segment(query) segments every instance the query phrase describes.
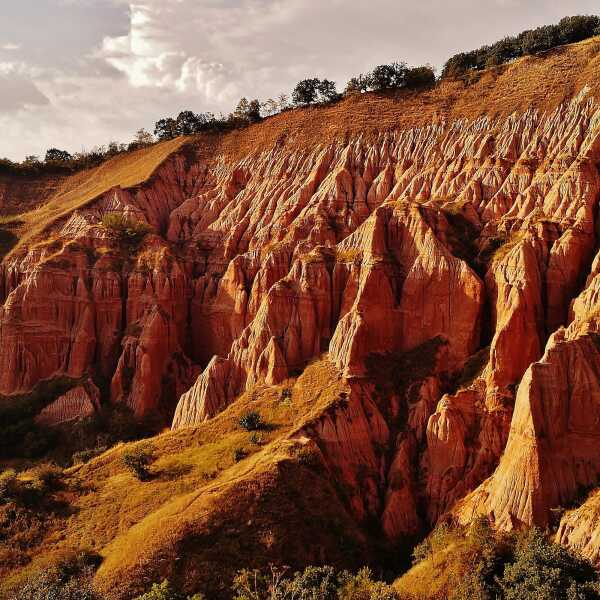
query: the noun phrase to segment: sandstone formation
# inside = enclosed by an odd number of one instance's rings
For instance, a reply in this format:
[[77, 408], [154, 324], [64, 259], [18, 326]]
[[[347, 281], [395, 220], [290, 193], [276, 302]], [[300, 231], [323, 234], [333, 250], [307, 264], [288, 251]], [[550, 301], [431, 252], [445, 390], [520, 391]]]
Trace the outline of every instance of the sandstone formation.
[[[600, 93], [597, 39], [540, 62], [537, 89], [527, 87], [532, 67], [516, 63], [485, 75], [469, 89], [453, 81], [415, 98], [368, 97], [347, 99], [338, 106], [284, 114], [219, 140], [207, 135], [170, 154], [143, 184], [113, 187], [65, 215], [50, 219], [43, 233], [7, 254], [0, 268], [0, 393], [5, 396], [30, 392], [38, 382], [60, 376], [104, 378], [108, 392], [102, 399], [84, 398], [78, 387], [47, 408], [38, 419], [56, 422], [86, 414], [100, 402], [126, 403], [138, 417], [157, 413], [175, 430], [195, 426], [219, 415], [246, 392], [296, 379], [314, 359], [329, 360], [349, 390], [296, 434], [315, 443], [346, 505], [358, 523], [376, 522], [390, 539], [416, 538], [449, 514], [464, 521], [485, 512], [502, 528], [549, 523], [554, 509], [572, 503], [582, 490], [595, 486], [600, 472], [600, 366], [599, 333], [600, 255], [596, 256], [600, 186]], [[597, 558], [596, 538], [579, 531], [572, 512], [564, 518], [558, 537]], [[133, 243], [122, 238], [106, 215], [121, 215], [146, 233]], [[569, 85], [556, 85], [556, 63], [568, 60]], [[372, 111], [380, 111], [383, 126], [373, 131]], [[590, 530], [597, 518], [586, 511]], [[344, 129], [334, 123], [341, 110]]]

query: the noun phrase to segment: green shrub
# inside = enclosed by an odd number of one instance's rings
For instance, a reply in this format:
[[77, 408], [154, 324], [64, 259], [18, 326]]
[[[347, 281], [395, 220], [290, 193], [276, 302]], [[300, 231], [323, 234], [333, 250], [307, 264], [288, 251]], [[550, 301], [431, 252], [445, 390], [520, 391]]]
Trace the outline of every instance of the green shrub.
[[598, 575], [589, 562], [573, 554], [562, 546], [549, 542], [539, 529], [535, 528], [519, 536], [515, 550], [513, 562], [505, 567], [503, 576], [499, 583], [505, 600], [590, 600], [599, 598]]
[[102, 223], [103, 227], [110, 231], [118, 239], [120, 243], [132, 248], [138, 246], [144, 238], [152, 229], [147, 223], [131, 219], [122, 213], [113, 212], [105, 214], [102, 219]]
[[239, 420], [239, 425], [244, 429], [248, 431], [256, 431], [261, 429], [265, 426], [259, 413], [255, 411], [250, 411], [242, 416]]
[[175, 591], [170, 584], [168, 580], [164, 580], [161, 584], [154, 583], [149, 591], [137, 597], [133, 600], [204, 600], [204, 596], [198, 592], [192, 596], [186, 596]]
[[125, 451], [122, 456], [122, 463], [141, 481], [147, 481], [150, 477], [150, 472], [148, 468], [152, 462], [154, 457], [154, 449], [152, 445], [148, 443], [141, 443]]
[[365, 567], [355, 575], [346, 572], [341, 575], [338, 593], [339, 600], [400, 600], [396, 591], [390, 586], [382, 582], [374, 580], [372, 572], [369, 568]]

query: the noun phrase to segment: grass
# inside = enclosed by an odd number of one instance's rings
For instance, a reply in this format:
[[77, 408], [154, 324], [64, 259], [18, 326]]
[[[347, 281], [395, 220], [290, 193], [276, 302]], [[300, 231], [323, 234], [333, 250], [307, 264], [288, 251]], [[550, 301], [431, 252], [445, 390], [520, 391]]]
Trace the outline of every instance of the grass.
[[[152, 438], [155, 459], [149, 467], [150, 475], [147, 481], [139, 481], [123, 463], [123, 458], [136, 444], [119, 444], [89, 461], [66, 470], [64, 475], [65, 489], [56, 493], [70, 507], [69, 516], [53, 518], [52, 525], [41, 539], [34, 540], [21, 559], [30, 564], [26, 567], [11, 568], [0, 564], [0, 594], [37, 569], [52, 553], [89, 549], [106, 557], [98, 575], [98, 583], [109, 587], [126, 579], [133, 586], [143, 581], [145, 571], [163, 576], [159, 554], [173, 552], [182, 544], [195, 543], [190, 560], [200, 552], [206, 566], [222, 559], [223, 565], [214, 575], [203, 569], [203, 577], [210, 580], [213, 591], [219, 587], [216, 575], [227, 577], [240, 567], [241, 561], [232, 549], [251, 541], [257, 563], [267, 564], [272, 552], [260, 540], [268, 538], [269, 530], [279, 527], [278, 544], [283, 544], [288, 528], [285, 510], [291, 515], [294, 509], [289, 503], [299, 498], [302, 482], [312, 490], [303, 501], [309, 502], [312, 494], [315, 505], [294, 518], [305, 519], [313, 512], [314, 524], [302, 522], [304, 542], [310, 550], [310, 534], [327, 538], [327, 534], [313, 531], [322, 517], [324, 501], [332, 507], [328, 519], [347, 520], [329, 483], [314, 475], [319, 461], [298, 442], [290, 439], [306, 422], [322, 413], [346, 388], [333, 367], [324, 359], [310, 365], [300, 377], [275, 387], [260, 386], [243, 394], [238, 401], [214, 419], [197, 427], [161, 434]], [[252, 411], [259, 412], [265, 424], [259, 445], [239, 425], [240, 417]], [[248, 515], [241, 512], [243, 505], [265, 524], [248, 526]], [[353, 526], [349, 520], [339, 527], [342, 537], [352, 536]], [[230, 523], [230, 534], [216, 536], [222, 519]], [[261, 502], [266, 504], [264, 514], [251, 506]], [[333, 541], [323, 541], [335, 556]], [[182, 583], [183, 574], [176, 574], [174, 580]], [[356, 546], [356, 542], [347, 542], [346, 547]], [[289, 486], [299, 487], [292, 493]]]
[[140, 185], [149, 179], [162, 162], [189, 141], [185, 138], [178, 138], [137, 151], [120, 155], [93, 169], [75, 175], [67, 179], [53, 196], [41, 206], [18, 216], [2, 217], [0, 221], [6, 228], [16, 221], [23, 221], [14, 233], [20, 237], [10, 251], [10, 255], [32, 242], [47, 228], [74, 211], [83, 207], [114, 187], [130, 188]]

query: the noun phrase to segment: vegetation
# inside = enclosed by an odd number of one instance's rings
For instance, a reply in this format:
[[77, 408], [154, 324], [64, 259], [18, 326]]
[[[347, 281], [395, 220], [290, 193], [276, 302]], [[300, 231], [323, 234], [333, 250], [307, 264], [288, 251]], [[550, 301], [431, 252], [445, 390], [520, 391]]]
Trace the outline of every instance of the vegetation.
[[[155, 123], [154, 135], [141, 128], [129, 144], [111, 142], [106, 146], [95, 147], [91, 151], [72, 154], [64, 150], [52, 148], [47, 151], [43, 161], [36, 156], [28, 156], [20, 164], [7, 159], [0, 159], [0, 174], [31, 175], [54, 173], [69, 173], [98, 166], [108, 159], [118, 155], [149, 146], [156, 142], [207, 132], [224, 132], [246, 127], [263, 119], [291, 108], [287, 94], [280, 94], [277, 99], [270, 98], [264, 102], [242, 98], [233, 112], [226, 116], [216, 116], [210, 112], [196, 113], [190, 110], [181, 111], [176, 117], [163, 117]], [[539, 27], [468, 52], [462, 52], [450, 57], [443, 67], [441, 78], [459, 78], [470, 72], [504, 64], [520, 57], [546, 51], [561, 45], [580, 41], [600, 34], [600, 17], [593, 15], [577, 15], [563, 18], [558, 24]], [[347, 95], [369, 91], [381, 91], [399, 89], [415, 90], [436, 85], [434, 69], [429, 65], [409, 67], [403, 61], [376, 66], [371, 72], [353, 77], [347, 82], [344, 94], [339, 94], [333, 81], [327, 79], [309, 78], [300, 80], [292, 92], [293, 106], [308, 106], [316, 103], [323, 104], [334, 102]]]
[[415, 562], [413, 568], [396, 582], [395, 587], [402, 594], [412, 594], [414, 598], [425, 599], [443, 597], [452, 600], [562, 600], [578, 599], [586, 600], [599, 597], [600, 591], [598, 574], [590, 564], [561, 546], [550, 542], [546, 535], [536, 528], [513, 535], [494, 532], [486, 518], [479, 518], [466, 530], [441, 525], [424, 542], [416, 547], [413, 554]]
[[399, 595], [392, 587], [382, 582], [374, 580], [372, 571], [365, 567], [355, 575], [346, 571], [338, 572], [331, 566], [318, 567], [310, 566], [288, 578], [286, 569], [271, 566], [268, 572], [244, 569], [237, 574], [233, 583], [234, 600], [391, 600], [400, 600]]
[[514, 37], [506, 37], [491, 45], [487, 45], [469, 52], [462, 52], [451, 57], [446, 63], [442, 72], [442, 78], [454, 78], [459, 77], [471, 70], [479, 70], [507, 63], [517, 58], [549, 50], [561, 45], [580, 41], [600, 34], [600, 16], [580, 16], [564, 17], [558, 24], [540, 27], [532, 30], [527, 30]]
[[261, 416], [258, 412], [254, 411], [250, 411], [241, 416], [239, 420], [239, 425], [244, 429], [248, 431], [256, 431], [261, 429], [265, 426]]
[[122, 456], [122, 463], [141, 481], [147, 481], [150, 477], [149, 465], [154, 461], [154, 447], [148, 443], [141, 443], [126, 450]]
[[33, 155], [27, 157], [20, 163], [4, 158], [0, 160], [0, 174], [7, 174], [19, 176], [27, 176], [57, 174], [69, 174], [95, 167], [116, 156], [134, 151], [152, 145], [157, 140], [143, 128], [137, 131], [133, 140], [127, 144], [111, 141], [105, 146], [97, 146], [88, 151], [84, 150], [75, 154], [56, 148], [49, 148], [43, 160]]
[[110, 231], [114, 235], [118, 238], [118, 241], [129, 248], [137, 248], [145, 236], [153, 230], [146, 222], [134, 220], [122, 213], [111, 212], [104, 215], [101, 222], [103, 227]]
[[164, 580], [161, 584], [154, 583], [148, 592], [137, 597], [133, 600], [204, 600], [204, 597], [199, 592], [191, 596], [187, 596], [179, 593], [171, 586], [168, 580]]
[[93, 572], [99, 563], [99, 556], [89, 552], [82, 552], [74, 554], [67, 555], [48, 568], [40, 571], [29, 577], [23, 585], [9, 596], [9, 600], [101, 600], [100, 596], [93, 590], [92, 583]]

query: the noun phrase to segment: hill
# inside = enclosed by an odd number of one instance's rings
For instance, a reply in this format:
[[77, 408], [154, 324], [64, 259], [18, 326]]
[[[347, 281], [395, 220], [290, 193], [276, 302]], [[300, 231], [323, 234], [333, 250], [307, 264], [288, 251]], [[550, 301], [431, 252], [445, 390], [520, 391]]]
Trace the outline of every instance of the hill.
[[[430, 91], [357, 94], [332, 105], [285, 112], [240, 131], [178, 139], [118, 157], [92, 170], [58, 180], [4, 180], [4, 258], [0, 267], [0, 379], [3, 465], [20, 471], [6, 480], [19, 491], [41, 485], [31, 468], [52, 457], [68, 467], [38, 514], [14, 490], [3, 508], [1, 571], [6, 590], [64, 554], [86, 550], [101, 559], [93, 580], [99, 590], [126, 599], [166, 577], [187, 593], [199, 590], [227, 599], [234, 573], [244, 566], [332, 564], [341, 568], [371, 564], [382, 574], [399, 573], [417, 542], [443, 521], [466, 527], [483, 515], [501, 533], [538, 525], [557, 530], [556, 540], [598, 562], [596, 488], [600, 474], [600, 322], [598, 318], [598, 204], [600, 189], [600, 39], [595, 38], [454, 80], [444, 80]], [[119, 410], [147, 426], [144, 435], [171, 428], [152, 437], [152, 460], [136, 440], [141, 430], [124, 434]], [[240, 427], [239, 418], [256, 410], [268, 425], [254, 435]], [[152, 463], [148, 481], [128, 473], [123, 456]]]

